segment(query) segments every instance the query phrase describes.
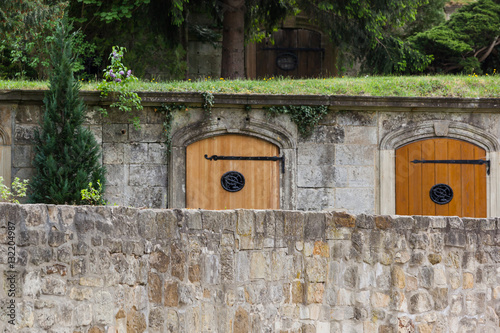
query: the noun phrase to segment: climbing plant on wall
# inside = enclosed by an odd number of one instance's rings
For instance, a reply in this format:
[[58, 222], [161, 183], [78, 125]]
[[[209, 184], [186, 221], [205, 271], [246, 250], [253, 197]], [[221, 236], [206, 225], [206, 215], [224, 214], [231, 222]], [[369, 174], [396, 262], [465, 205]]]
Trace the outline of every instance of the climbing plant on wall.
[[270, 116], [274, 117], [280, 114], [285, 114], [289, 115], [291, 119], [297, 126], [299, 132], [302, 136], [306, 137], [310, 135], [314, 129], [314, 128], [328, 112], [328, 108], [324, 105], [316, 106], [298, 106], [290, 105], [288, 106], [274, 106], [265, 108]]

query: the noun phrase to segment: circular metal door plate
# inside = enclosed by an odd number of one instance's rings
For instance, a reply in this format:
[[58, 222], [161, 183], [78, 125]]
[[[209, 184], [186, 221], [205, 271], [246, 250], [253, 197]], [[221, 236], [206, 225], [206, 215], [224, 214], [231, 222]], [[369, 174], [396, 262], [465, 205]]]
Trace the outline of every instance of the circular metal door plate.
[[449, 185], [445, 184], [435, 184], [431, 189], [429, 194], [432, 201], [437, 204], [442, 205], [449, 203], [453, 198], [453, 191], [451, 187]]
[[221, 186], [222, 186], [224, 190], [231, 192], [237, 192], [244, 188], [245, 183], [245, 179], [243, 175], [240, 173], [236, 171], [230, 171], [225, 173], [224, 173], [221, 178]]

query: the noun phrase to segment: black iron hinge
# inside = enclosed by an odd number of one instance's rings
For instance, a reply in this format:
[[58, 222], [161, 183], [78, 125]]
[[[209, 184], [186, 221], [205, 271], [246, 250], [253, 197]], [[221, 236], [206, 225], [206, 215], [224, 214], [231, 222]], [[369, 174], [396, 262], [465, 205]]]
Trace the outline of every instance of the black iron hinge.
[[431, 163], [452, 164], [461, 164], [486, 165], [487, 169], [486, 168], [488, 176], [490, 173], [490, 160], [485, 160], [480, 159], [476, 160], [414, 160], [410, 162], [415, 163]]
[[211, 160], [215, 161], [220, 160], [246, 160], [267, 161], [280, 161], [281, 163], [281, 169], [282, 173], [285, 173], [285, 161], [284, 156], [279, 157], [277, 156], [263, 156], [265, 157], [259, 156], [225, 156], [213, 155], [209, 157], [206, 153], [204, 156], [206, 160]]

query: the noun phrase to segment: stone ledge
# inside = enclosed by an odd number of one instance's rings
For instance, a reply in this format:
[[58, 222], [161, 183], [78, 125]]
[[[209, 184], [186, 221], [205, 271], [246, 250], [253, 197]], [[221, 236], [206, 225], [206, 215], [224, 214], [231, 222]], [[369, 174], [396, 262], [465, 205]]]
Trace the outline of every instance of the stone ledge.
[[[254, 94], [214, 94], [214, 106], [223, 105], [327, 105], [336, 110], [374, 110], [383, 109], [389, 111], [451, 111], [458, 112], [463, 111], [474, 112], [497, 111], [500, 106], [500, 98], [469, 98], [447, 97], [388, 97], [380, 96], [308, 95], [276, 95]], [[139, 94], [143, 101], [143, 105], [159, 105], [163, 103], [202, 103], [203, 99], [200, 92], [140, 92]], [[0, 103], [24, 103], [28, 102], [42, 104], [45, 92], [44, 90], [0, 90]], [[110, 98], [101, 100], [99, 92], [89, 91], [82, 91], [81, 95], [87, 104], [109, 105], [114, 101]]]

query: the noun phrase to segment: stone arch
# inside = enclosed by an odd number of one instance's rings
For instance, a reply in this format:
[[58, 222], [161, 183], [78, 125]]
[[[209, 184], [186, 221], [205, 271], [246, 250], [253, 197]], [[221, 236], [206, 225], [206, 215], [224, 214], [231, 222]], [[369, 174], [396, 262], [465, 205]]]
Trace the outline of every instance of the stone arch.
[[0, 125], [0, 145], [10, 145], [10, 139], [7, 134]]
[[4, 129], [0, 125], [0, 175], [4, 180], [4, 185], [10, 186], [11, 176], [11, 142], [10, 138]]
[[486, 150], [487, 156], [491, 164], [491, 172], [487, 179], [488, 216], [496, 216], [500, 211], [500, 199], [497, 194], [500, 194], [500, 184], [497, 183], [500, 176], [499, 167], [499, 161], [500, 143], [498, 138], [482, 129], [472, 125], [458, 122], [441, 120], [439, 121], [424, 121], [410, 127], [404, 127], [389, 133], [381, 140], [379, 147], [379, 187], [380, 191], [379, 210], [380, 214], [395, 214], [395, 175], [396, 171], [395, 162], [395, 150], [414, 141], [438, 137], [445, 137], [457, 139], [472, 143]]
[[168, 208], [185, 208], [186, 204], [186, 192], [185, 188], [186, 178], [186, 147], [190, 144], [206, 138], [228, 134], [237, 134], [251, 136], [259, 138], [274, 144], [279, 147], [280, 153], [285, 159], [285, 173], [280, 175], [280, 207], [283, 209], [295, 209], [296, 205], [295, 181], [296, 165], [296, 143], [295, 139], [291, 133], [281, 126], [244, 116], [242, 118], [236, 117], [229, 119], [223, 117], [211, 118], [188, 125], [175, 131], [171, 137], [172, 143], [168, 174], [170, 183], [169, 188]]

